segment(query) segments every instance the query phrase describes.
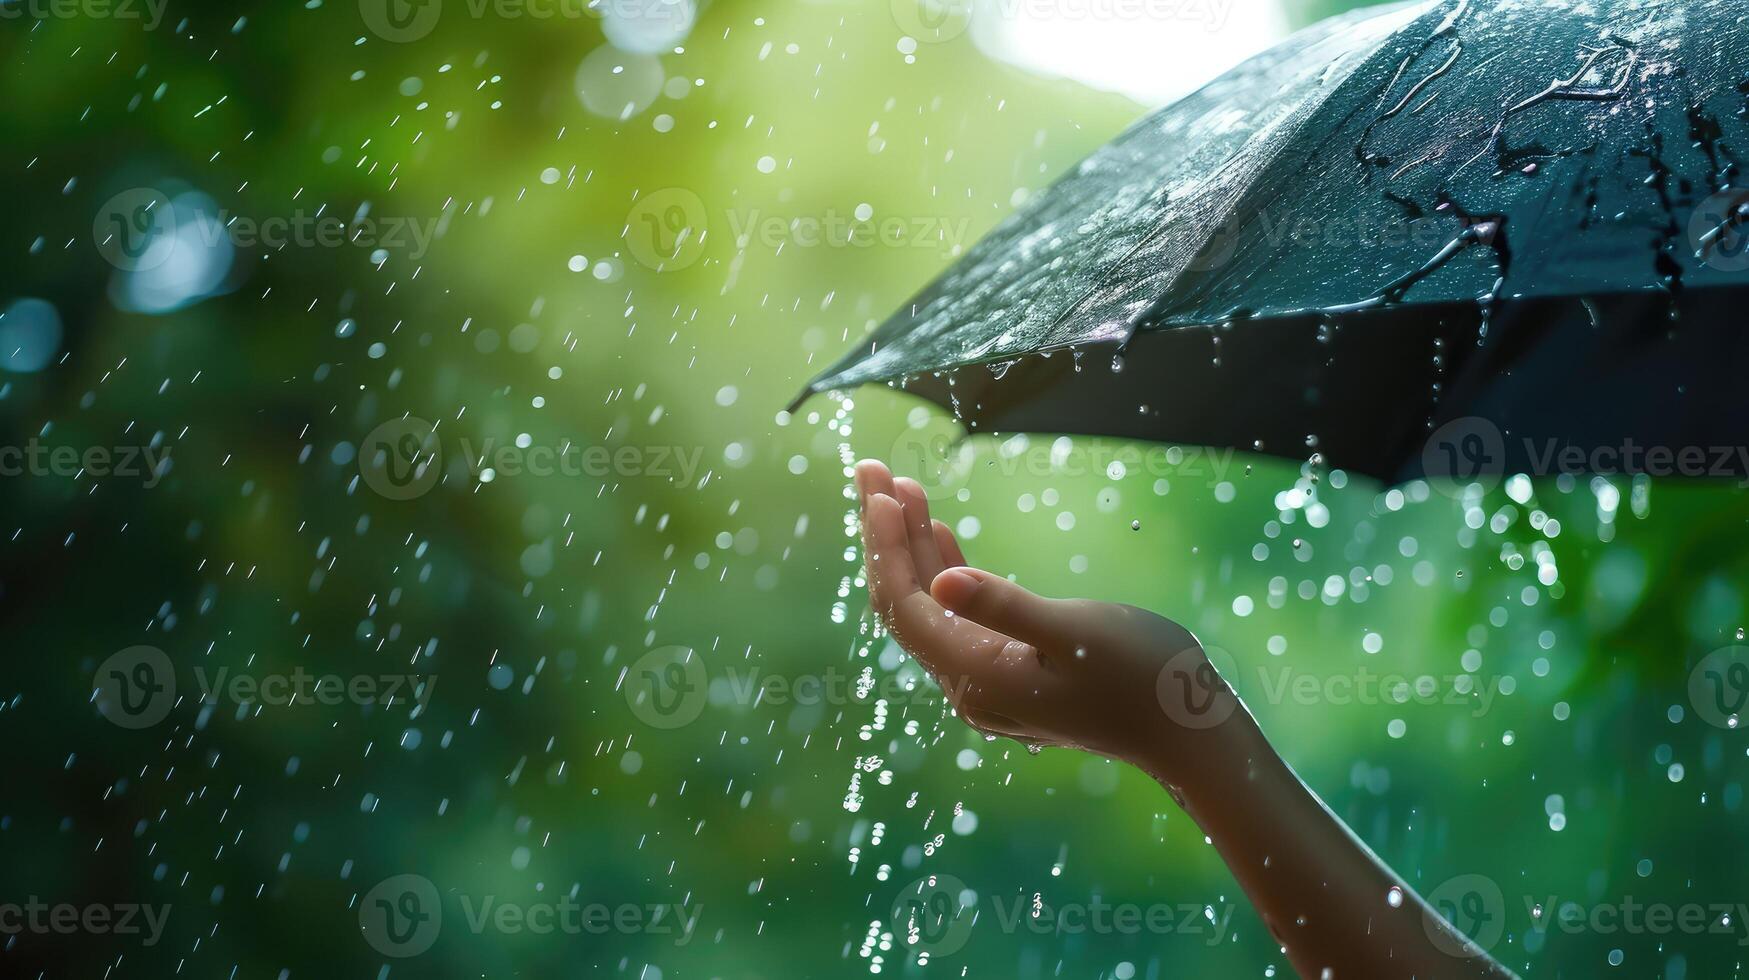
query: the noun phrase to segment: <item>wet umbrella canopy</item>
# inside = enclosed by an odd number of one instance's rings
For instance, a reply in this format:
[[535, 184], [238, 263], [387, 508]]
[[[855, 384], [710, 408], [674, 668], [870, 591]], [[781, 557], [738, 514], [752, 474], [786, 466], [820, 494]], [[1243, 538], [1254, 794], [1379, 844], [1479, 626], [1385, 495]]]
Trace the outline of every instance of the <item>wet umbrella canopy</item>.
[[1333, 465], [1383, 478], [1530, 469], [1550, 451], [1638, 445], [1711, 447], [1743, 444], [1749, 413], [1735, 391], [1749, 356], [1738, 315], [1749, 268], [1738, 227], [1746, 213], [1738, 149], [1749, 144], [1749, 54], [1735, 42], [1749, 26], [1749, 11], [1737, 0], [1435, 0], [1367, 11], [1321, 23], [1141, 122], [1086, 160], [1001, 226], [808, 388], [810, 392], [890, 381], [947, 406], [973, 431], [1028, 429], [1231, 446], [1300, 458], [1318, 451]]

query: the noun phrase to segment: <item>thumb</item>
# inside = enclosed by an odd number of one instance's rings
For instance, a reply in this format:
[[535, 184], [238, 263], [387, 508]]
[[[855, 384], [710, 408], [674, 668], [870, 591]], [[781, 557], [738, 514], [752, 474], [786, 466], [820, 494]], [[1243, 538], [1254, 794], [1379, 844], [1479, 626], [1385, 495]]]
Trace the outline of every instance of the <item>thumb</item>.
[[1039, 596], [996, 574], [969, 566], [946, 569], [936, 576], [930, 587], [931, 595], [947, 610], [987, 628], [1038, 647], [1072, 641], [1074, 629], [1069, 604]]

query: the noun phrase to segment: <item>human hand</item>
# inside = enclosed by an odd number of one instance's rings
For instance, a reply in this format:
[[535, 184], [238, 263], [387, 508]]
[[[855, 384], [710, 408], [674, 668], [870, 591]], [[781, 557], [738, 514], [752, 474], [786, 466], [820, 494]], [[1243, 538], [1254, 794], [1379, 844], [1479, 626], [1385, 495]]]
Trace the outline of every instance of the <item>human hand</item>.
[[872, 603], [900, 645], [933, 674], [958, 712], [975, 728], [1032, 744], [1075, 747], [1136, 764], [1175, 786], [1194, 781], [1230, 754], [1219, 749], [1252, 723], [1195, 638], [1179, 624], [1139, 608], [1084, 600], [1059, 600], [1043, 598], [992, 572], [969, 567], [949, 527], [930, 518], [926, 494], [916, 481], [894, 477], [883, 463], [866, 459], [855, 468], [863, 506], [863, 532]]
[[969, 568], [950, 529], [929, 517], [926, 494], [914, 480], [896, 479], [880, 462], [864, 461], [856, 467], [872, 602], [898, 642], [933, 674], [960, 715], [976, 728], [1033, 744], [1077, 747], [1134, 764], [1165, 784], [1219, 852], [1302, 977], [1425, 977], [1515, 980], [1511, 973], [1455, 930], [1376, 857], [1280, 759], [1190, 632], [1170, 620], [1130, 606], [1042, 598], [991, 572]]

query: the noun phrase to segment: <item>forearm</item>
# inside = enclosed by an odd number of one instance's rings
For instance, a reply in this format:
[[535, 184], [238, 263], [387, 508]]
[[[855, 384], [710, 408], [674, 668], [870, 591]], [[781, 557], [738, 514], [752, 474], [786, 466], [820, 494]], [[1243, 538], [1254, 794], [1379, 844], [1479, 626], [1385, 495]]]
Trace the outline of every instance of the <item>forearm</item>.
[[926, 495], [914, 481], [895, 480], [883, 464], [865, 461], [856, 468], [864, 500], [864, 530], [873, 603], [896, 638], [935, 675], [964, 718], [984, 731], [1023, 739], [1030, 745], [1068, 745], [1135, 763], [1159, 778], [1209, 835], [1301, 975], [1316, 980], [1475, 980], [1512, 976], [1448, 928], [1320, 803], [1273, 751], [1193, 634], [1176, 623], [1135, 606], [1045, 599], [994, 573], [967, 568], [947, 526], [929, 518]]
[[[1272, 748], [1247, 712], [1242, 709], [1206, 734], [1208, 762], [1197, 776], [1167, 787], [1209, 837], [1300, 975], [1313, 980], [1326, 976], [1378, 978], [1384, 980], [1442, 980], [1449, 978], [1509, 978], [1514, 976], [1452, 930], [1306, 787]], [[1161, 739], [1159, 761], [1183, 768], [1183, 747]], [[1168, 768], [1145, 759], [1142, 767], [1157, 775]]]

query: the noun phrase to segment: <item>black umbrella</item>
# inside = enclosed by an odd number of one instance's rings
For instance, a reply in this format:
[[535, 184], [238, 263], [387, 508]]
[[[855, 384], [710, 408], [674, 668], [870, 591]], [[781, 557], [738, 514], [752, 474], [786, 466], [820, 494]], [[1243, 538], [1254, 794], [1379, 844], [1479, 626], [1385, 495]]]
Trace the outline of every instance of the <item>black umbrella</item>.
[[1256, 450], [1303, 460], [1315, 451], [1335, 466], [1385, 479], [1564, 469], [1692, 472], [1698, 452], [1708, 473], [1749, 470], [1749, 398], [1739, 394], [1749, 362], [1749, 253], [1743, 248], [1749, 204], [1738, 155], [1749, 146], [1749, 8], [1743, 0], [1433, 0], [1366, 10], [1320, 23], [1130, 128], [1008, 219], [803, 394], [885, 380], [943, 404], [974, 431], [1025, 430], [1100, 434]]

